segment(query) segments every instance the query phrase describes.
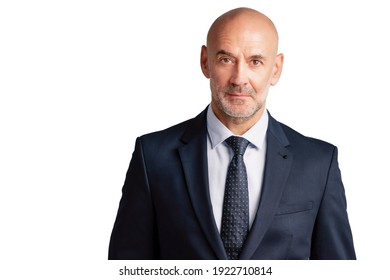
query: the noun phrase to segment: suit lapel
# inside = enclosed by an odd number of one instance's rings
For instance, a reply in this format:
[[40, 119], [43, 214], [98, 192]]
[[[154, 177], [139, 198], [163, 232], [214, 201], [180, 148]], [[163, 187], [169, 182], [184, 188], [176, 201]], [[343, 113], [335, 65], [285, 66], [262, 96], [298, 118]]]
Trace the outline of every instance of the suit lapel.
[[207, 142], [207, 131], [206, 110], [195, 118], [189, 126], [188, 131], [184, 134], [182, 141], [186, 144], [179, 148], [179, 153], [184, 172], [190, 198], [199, 223], [211, 246], [219, 259], [226, 259], [227, 257], [217, 228], [215, 222], [210, 198], [208, 180]]
[[267, 134], [267, 148], [266, 159], [263, 182], [261, 198], [256, 216], [240, 257], [240, 259], [250, 259], [261, 242], [273, 219], [281, 198], [291, 166], [293, 158], [292, 153], [286, 148], [289, 144], [289, 143], [280, 124], [270, 116]]

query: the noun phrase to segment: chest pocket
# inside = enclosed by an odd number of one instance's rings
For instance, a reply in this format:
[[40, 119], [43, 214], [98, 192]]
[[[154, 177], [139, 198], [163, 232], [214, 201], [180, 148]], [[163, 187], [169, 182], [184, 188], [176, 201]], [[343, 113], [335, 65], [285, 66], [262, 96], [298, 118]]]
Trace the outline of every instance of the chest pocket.
[[280, 205], [276, 212], [276, 216], [291, 214], [307, 211], [312, 210], [313, 208], [313, 202], [311, 201], [307, 201], [309, 202], [298, 203], [294, 203], [290, 204]]

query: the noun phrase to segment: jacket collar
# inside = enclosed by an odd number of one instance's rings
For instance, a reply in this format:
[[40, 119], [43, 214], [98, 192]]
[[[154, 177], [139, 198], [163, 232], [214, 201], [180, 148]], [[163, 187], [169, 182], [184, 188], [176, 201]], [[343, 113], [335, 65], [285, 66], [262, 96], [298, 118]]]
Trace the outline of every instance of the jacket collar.
[[291, 167], [293, 160], [293, 155], [288, 148], [290, 144], [285, 134], [281, 125], [269, 114], [269, 124], [267, 134], [267, 149], [265, 166], [262, 190], [260, 201], [255, 219], [239, 259], [250, 259], [262, 241], [266, 232], [271, 224], [281, 199]]

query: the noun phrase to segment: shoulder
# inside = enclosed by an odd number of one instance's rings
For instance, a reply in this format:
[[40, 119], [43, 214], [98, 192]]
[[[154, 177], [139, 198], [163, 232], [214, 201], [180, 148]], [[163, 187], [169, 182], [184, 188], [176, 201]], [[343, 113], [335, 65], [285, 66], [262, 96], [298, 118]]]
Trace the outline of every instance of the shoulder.
[[193, 137], [198, 134], [206, 135], [207, 131], [206, 110], [203, 110], [200, 114], [193, 118], [184, 121], [162, 130], [153, 132], [140, 136], [139, 139], [143, 144], [147, 144], [150, 146], [159, 146], [164, 145], [164, 147], [168, 147], [173, 145], [177, 145], [183, 141], [185, 141], [187, 137]]
[[271, 133], [276, 134], [278, 138], [285, 142], [286, 146], [287, 146], [292, 150], [298, 151], [302, 153], [307, 154], [317, 155], [323, 153], [332, 154], [336, 148], [336, 146], [324, 140], [304, 135], [287, 125], [276, 120], [270, 116], [270, 125], [269, 123]]
[[329, 148], [333, 148], [335, 147], [333, 144], [321, 139], [315, 138], [310, 136], [306, 136], [286, 125], [282, 123], [281, 124], [289, 139], [294, 143], [298, 143], [300, 142], [309, 145], [321, 146]]

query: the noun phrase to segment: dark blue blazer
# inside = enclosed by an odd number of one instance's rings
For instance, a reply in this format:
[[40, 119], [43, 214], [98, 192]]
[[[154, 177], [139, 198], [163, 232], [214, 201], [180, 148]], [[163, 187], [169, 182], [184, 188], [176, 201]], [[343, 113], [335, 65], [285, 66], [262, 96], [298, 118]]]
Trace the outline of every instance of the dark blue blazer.
[[[162, 131], [138, 137], [123, 188], [118, 212], [111, 237], [109, 249], [109, 259], [227, 259], [226, 253], [214, 220], [209, 192], [207, 160], [207, 127], [205, 110], [195, 118]], [[356, 259], [346, 208], [346, 199], [337, 159], [337, 148], [325, 142], [303, 136], [290, 128], [278, 122], [270, 116], [267, 134], [267, 150], [261, 198], [255, 219], [239, 259]]]

